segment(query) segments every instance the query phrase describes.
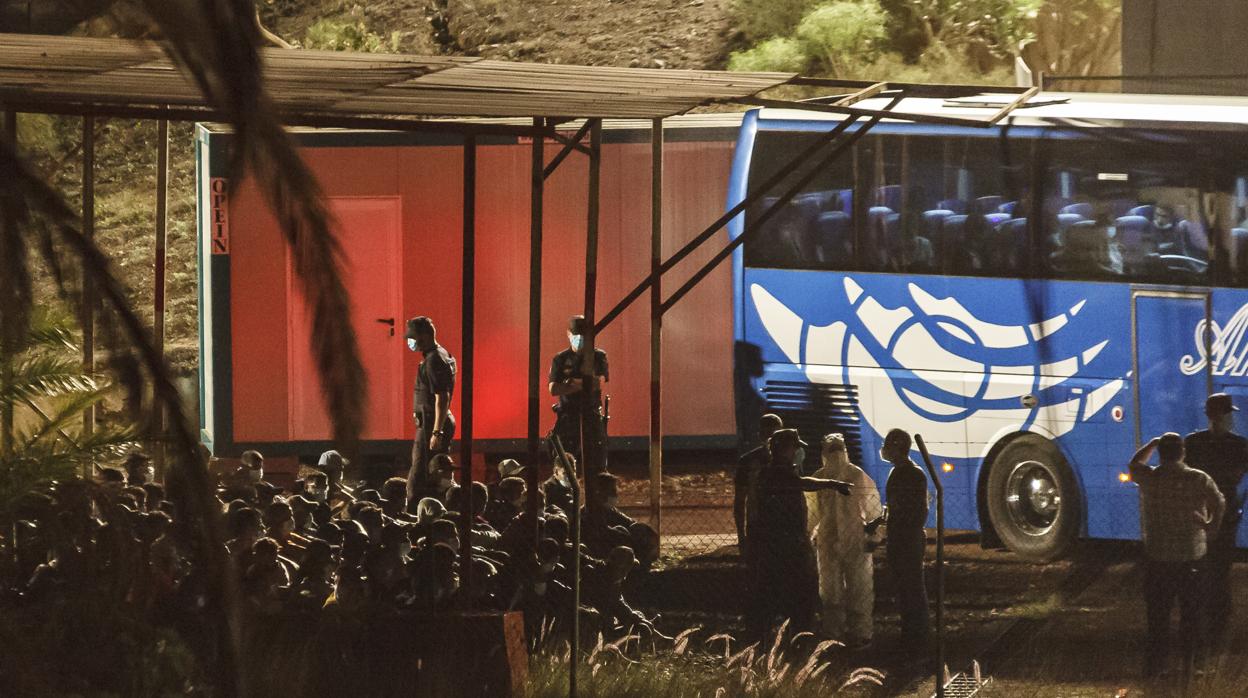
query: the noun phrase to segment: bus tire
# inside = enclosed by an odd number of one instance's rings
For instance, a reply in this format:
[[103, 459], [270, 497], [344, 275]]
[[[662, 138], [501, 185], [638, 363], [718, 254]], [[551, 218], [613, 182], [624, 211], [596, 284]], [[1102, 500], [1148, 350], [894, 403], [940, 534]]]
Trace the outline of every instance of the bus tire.
[[1077, 538], [1081, 527], [1082, 501], [1077, 480], [1061, 453], [1051, 442], [1037, 437], [1023, 436], [1006, 445], [991, 464], [987, 485], [987, 504], [992, 525], [1005, 546], [1020, 556], [1030, 560], [1044, 562], [1058, 558], [1065, 554]]

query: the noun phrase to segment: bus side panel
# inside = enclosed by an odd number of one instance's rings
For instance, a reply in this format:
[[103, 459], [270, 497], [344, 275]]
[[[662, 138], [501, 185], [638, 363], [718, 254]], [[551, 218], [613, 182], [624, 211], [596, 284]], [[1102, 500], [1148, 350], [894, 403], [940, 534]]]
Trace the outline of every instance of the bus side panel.
[[[1215, 323], [1217, 327], [1210, 343], [1214, 349], [1212, 365], [1204, 361], [1206, 354], [1205, 347], [1196, 339], [1198, 335], [1189, 328], [1181, 328], [1178, 333], [1186, 338], [1187, 348], [1194, 362], [1188, 370], [1202, 369], [1211, 372], [1213, 391], [1230, 393], [1235, 403], [1240, 409], [1234, 414], [1235, 431], [1242, 435], [1248, 435], [1248, 291], [1236, 289], [1221, 289], [1214, 292], [1212, 302]], [[1248, 526], [1241, 520], [1237, 540], [1239, 546], [1248, 548]], [[1241, 483], [1240, 491], [1241, 496], [1247, 483]]]
[[1107, 284], [1025, 282], [1018, 280], [748, 269], [744, 270], [745, 341], [757, 347], [765, 366], [756, 388], [769, 407], [784, 406], [796, 419], [805, 408], [813, 432], [828, 431], [837, 412], [853, 408], [861, 417], [861, 463], [874, 477], [886, 477], [887, 469], [875, 449], [882, 435], [895, 426], [923, 436], [946, 484], [949, 526], [977, 528], [975, 493], [982, 459], [998, 438], [1025, 430], [1056, 441], [1085, 489], [1092, 535], [1131, 536], [1115, 511], [1100, 508], [1108, 489], [1135, 494], [1111, 475], [1131, 448], [1129, 288]]

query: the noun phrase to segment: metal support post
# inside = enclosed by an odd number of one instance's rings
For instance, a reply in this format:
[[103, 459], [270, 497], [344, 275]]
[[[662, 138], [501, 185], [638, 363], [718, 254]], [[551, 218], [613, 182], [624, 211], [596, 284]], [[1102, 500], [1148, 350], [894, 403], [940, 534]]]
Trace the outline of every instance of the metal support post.
[[[83, 116], [82, 125], [82, 230], [84, 238], [90, 240], [94, 239], [95, 227], [94, 175], [95, 163], [95, 118], [91, 115]], [[83, 332], [82, 351], [83, 372], [90, 374], [95, 372], [94, 348], [95, 344], [94, 325], [96, 298], [95, 290], [84, 269], [82, 274], [81, 309], [80, 324]], [[86, 438], [93, 434], [96, 411], [94, 405], [87, 407], [83, 412], [82, 436]], [[82, 474], [89, 479], [92, 474], [90, 466], [86, 466], [87, 471]]]
[[[592, 119], [590, 130], [590, 145], [588, 183], [588, 202], [584, 308], [586, 330], [581, 351], [581, 372], [584, 389], [592, 396], [598, 389], [596, 383], [594, 314], [596, 291], [599, 226], [602, 119]], [[588, 431], [586, 420], [599, 417], [593, 409], [582, 409], [580, 417], [581, 444], [580, 469], [585, 474], [584, 501], [589, 502], [594, 497], [589, 456], [595, 448], [588, 443], [595, 432]], [[572, 638], [570, 663], [569, 690], [571, 696], [577, 696], [577, 667], [580, 660], [579, 627], [577, 622]], [[578, 560], [574, 574], [574, 611], [578, 619], [581, 596], [579, 565]], [[574, 539], [578, 548], [581, 537], [580, 516], [576, 515], [577, 523]]]
[[922, 436], [915, 434], [915, 441], [932, 480], [936, 493], [936, 594], [937, 598], [936, 611], [936, 635], [937, 651], [935, 673], [937, 698], [945, 698], [945, 636], [944, 629], [945, 584], [944, 529], [944, 490], [938, 471], [933, 464]]
[[544, 137], [540, 135], [545, 126], [543, 118], [534, 118], [534, 130], [539, 134], [533, 137], [531, 156], [531, 189], [529, 283], [528, 401], [526, 484], [528, 489], [527, 510], [532, 521], [535, 550], [540, 534], [540, 528], [537, 516], [539, 505], [538, 499], [540, 451], [540, 423], [542, 387], [541, 373], [542, 266], [544, 199]]
[[[0, 388], [7, 389], [12, 380], [13, 361], [12, 352], [16, 337], [10, 337], [12, 324], [6, 320], [0, 332]], [[0, 454], [9, 454], [13, 449], [13, 441], [15, 433], [15, 418], [13, 400], [0, 401]], [[4, 238], [0, 245], [0, 249], [7, 249], [11, 245], [20, 244], [16, 228], [17, 224], [14, 208], [6, 204], [0, 212], [0, 235]], [[0, 135], [13, 153], [16, 153], [17, 137], [17, 111], [6, 110], [3, 130]], [[2, 179], [7, 180], [16, 174], [6, 170]]]
[[[154, 312], [153, 337], [158, 355], [164, 361], [165, 349], [166, 273], [166, 253], [169, 147], [169, 128], [167, 120], [159, 120], [158, 124], [156, 186], [154, 281]], [[152, 434], [155, 438], [154, 463], [158, 478], [163, 482], [165, 475], [165, 436], [164, 432], [165, 414], [158, 401], [153, 399]]]
[[663, 118], [657, 118], [652, 121], [651, 238], [650, 335], [650, 441], [649, 448], [651, 525], [662, 538], [661, 521], [662, 436], [662, 388], [662, 295], [661, 275], [662, 245], [662, 209], [664, 141]]
[[460, 423], [461, 514], [460, 529], [460, 576], [463, 598], [470, 599], [473, 580], [471, 534], [474, 517], [473, 506], [472, 451], [474, 407], [473, 400], [475, 316], [475, 273], [476, 135], [469, 135], [465, 137], [463, 156], [462, 267], [461, 306], [462, 326], [460, 373], [461, 416]]

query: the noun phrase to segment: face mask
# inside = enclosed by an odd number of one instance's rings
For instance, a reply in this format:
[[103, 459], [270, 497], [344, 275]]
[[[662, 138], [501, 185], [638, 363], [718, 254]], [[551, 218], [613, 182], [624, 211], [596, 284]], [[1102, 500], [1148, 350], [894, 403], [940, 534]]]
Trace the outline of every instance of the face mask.
[[556, 565], [552, 562], [544, 563], [540, 568], [542, 573], [547, 574], [551, 574], [554, 570]]
[[1214, 418], [1213, 421], [1220, 429], [1227, 431], [1231, 431], [1233, 427], [1234, 421], [1233, 414], [1229, 413], [1221, 415]]
[[412, 546], [409, 542], [405, 542], [400, 544], [399, 548], [401, 557], [407, 557], [411, 552]]
[[539, 582], [534, 584], [534, 592], [539, 595], [544, 595], [546, 591], [547, 586], [547, 582]]
[[248, 479], [252, 482], [257, 482], [261, 481], [263, 477], [263, 473], [262, 469], [252, 469], [248, 471]]
[[293, 521], [283, 521], [279, 526], [279, 531], [284, 535], [289, 535], [293, 531], [294, 527]]
[[407, 338], [406, 342], [409, 349], [409, 351], [413, 352], [417, 351], [418, 347], [417, 341], [412, 338]]
[[606, 499], [606, 503], [608, 507], [614, 508], [618, 506], [619, 499], [618, 496], [610, 496]]
[[796, 467], [800, 470], [803, 466], [806, 455], [805, 449], [799, 447], [796, 451], [795, 454], [794, 460]]
[[518, 509], [522, 508], [525, 501], [524, 497], [520, 497], [512, 501], [513, 506]]
[[454, 481], [449, 478], [444, 477], [439, 480], [441, 488], [448, 488], [454, 485]]
[[148, 467], [141, 472], [145, 482], [150, 482], [154, 481], [155, 477], [155, 469], [152, 467]]
[[581, 348], [583, 341], [583, 336], [578, 334], [574, 334], [569, 337], [570, 341], [570, 345], [573, 351], [579, 352]]

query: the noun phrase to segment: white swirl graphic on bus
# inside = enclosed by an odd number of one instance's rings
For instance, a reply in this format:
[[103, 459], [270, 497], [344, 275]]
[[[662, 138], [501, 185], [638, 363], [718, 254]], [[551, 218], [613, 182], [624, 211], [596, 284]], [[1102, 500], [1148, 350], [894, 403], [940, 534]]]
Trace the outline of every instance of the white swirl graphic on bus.
[[[912, 283], [907, 287], [913, 303], [890, 309], [884, 306], [848, 276], [842, 281], [853, 315], [821, 327], [808, 322], [757, 283], [751, 286], [750, 293], [765, 328], [788, 359], [814, 383], [858, 385], [863, 417], [880, 434], [895, 427], [923, 435], [933, 453], [946, 458], [966, 458], [981, 455], [982, 448], [1003, 430], [1027, 429], [1056, 439], [1095, 415], [1123, 388], [1123, 380], [1109, 380], [1091, 390], [1079, 385], [1056, 389], [1099, 355], [1109, 343], [1107, 339], [1058, 361], [1028, 365], [1005, 365], [994, 359], [999, 351], [1032, 345], [1064, 328], [1084, 306], [1083, 301], [1048, 319], [1025, 325], [1000, 325], [975, 316], [953, 297], [938, 299]], [[958, 345], [959, 354], [945, 347]]]
[[[1245, 340], [1248, 335], [1248, 305], [1244, 305], [1235, 313], [1225, 327], [1220, 327], [1216, 321], [1211, 323], [1212, 330], [1209, 337], [1209, 351], [1212, 355], [1212, 374], [1218, 376], [1243, 376], [1248, 374], [1248, 344]], [[1189, 354], [1181, 357], [1179, 367], [1184, 375], [1193, 375], [1205, 369], [1208, 359], [1206, 344], [1206, 319], [1201, 319], [1195, 326], [1194, 335], [1195, 355]]]

